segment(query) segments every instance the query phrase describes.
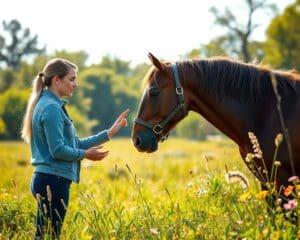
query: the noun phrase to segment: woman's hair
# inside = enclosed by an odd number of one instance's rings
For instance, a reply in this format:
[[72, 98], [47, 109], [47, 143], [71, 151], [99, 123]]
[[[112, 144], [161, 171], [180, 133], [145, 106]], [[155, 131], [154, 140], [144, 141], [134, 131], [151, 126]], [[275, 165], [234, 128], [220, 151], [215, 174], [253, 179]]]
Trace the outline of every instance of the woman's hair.
[[42, 90], [50, 86], [52, 82], [52, 78], [55, 76], [62, 78], [68, 74], [71, 68], [78, 70], [77, 66], [73, 63], [67, 60], [59, 58], [55, 58], [47, 62], [42, 72], [38, 73], [33, 81], [32, 88], [32, 92], [27, 104], [27, 108], [24, 116], [22, 129], [21, 130], [21, 137], [26, 141], [24, 142], [30, 143], [32, 131], [32, 117], [34, 109], [40, 96], [41, 96]]

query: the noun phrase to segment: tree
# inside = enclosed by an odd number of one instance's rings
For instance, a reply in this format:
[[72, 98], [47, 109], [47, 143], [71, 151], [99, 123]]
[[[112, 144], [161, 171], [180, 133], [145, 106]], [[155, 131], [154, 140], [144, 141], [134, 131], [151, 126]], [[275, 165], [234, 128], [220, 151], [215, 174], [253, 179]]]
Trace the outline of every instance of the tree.
[[20, 139], [20, 132], [23, 118], [26, 108], [28, 98], [30, 94], [29, 89], [25, 90], [20, 90], [13, 88], [11, 88], [3, 93], [0, 97], [0, 103], [1, 101], [0, 110], [0, 119], [2, 127], [6, 130], [0, 134], [0, 139]]
[[130, 71], [129, 64], [131, 63], [128, 61], [124, 61], [118, 58], [112, 58], [111, 56], [107, 55], [103, 57], [101, 63], [100, 62], [100, 67], [104, 68], [111, 69], [117, 74], [121, 74], [125, 75], [129, 73]]
[[62, 51], [55, 51], [55, 53], [49, 58], [62, 58], [67, 59], [71, 61], [77, 65], [80, 71], [86, 68], [86, 62], [88, 58], [88, 54], [85, 51], [81, 50], [82, 51], [69, 52], [65, 50], [60, 50]]
[[[45, 52], [45, 47], [41, 48], [38, 47], [38, 36], [36, 35], [32, 37], [29, 28], [23, 29], [20, 23], [15, 19], [9, 22], [3, 21], [3, 28], [4, 32], [3, 33], [0, 34], [0, 62], [4, 63], [8, 66], [15, 70], [19, 70], [21, 60], [24, 56], [41, 54]], [[8, 37], [3, 36], [5, 31], [8, 33]]]
[[225, 12], [222, 14], [220, 14], [218, 9], [214, 7], [211, 8], [211, 11], [214, 15], [216, 24], [228, 29], [228, 33], [218, 40], [228, 48], [224, 49], [228, 55], [240, 57], [243, 61], [248, 62], [252, 59], [257, 57], [256, 55], [254, 58], [253, 50], [255, 54], [258, 50], [254, 48], [260, 46], [257, 43], [251, 44], [250, 38], [255, 29], [260, 25], [254, 22], [254, 15], [258, 12], [266, 10], [270, 10], [275, 11], [276, 7], [274, 4], [269, 4], [267, 0], [245, 0], [246, 5], [247, 9], [247, 16], [246, 23], [242, 25], [241, 18], [234, 14], [229, 8], [225, 8]]
[[293, 4], [286, 8], [282, 15], [275, 17], [272, 21], [267, 30], [267, 38], [265, 46], [266, 57], [265, 60], [269, 63], [277, 67], [288, 69], [294, 68], [300, 71], [300, 57], [299, 59], [300, 51], [300, 13], [299, 8], [300, 0], [298, 0]]

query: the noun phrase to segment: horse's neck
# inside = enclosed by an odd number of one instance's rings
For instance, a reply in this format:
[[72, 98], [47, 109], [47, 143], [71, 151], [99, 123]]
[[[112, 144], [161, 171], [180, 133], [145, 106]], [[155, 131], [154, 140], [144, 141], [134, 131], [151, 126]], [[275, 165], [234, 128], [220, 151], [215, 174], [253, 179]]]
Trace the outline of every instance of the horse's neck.
[[204, 117], [208, 121], [222, 132], [229, 137], [234, 141], [240, 146], [244, 144], [247, 131], [246, 126], [247, 117], [246, 113], [248, 108], [239, 102], [225, 97], [222, 101], [216, 97], [204, 91], [199, 84], [200, 79], [193, 79], [189, 78], [185, 80], [186, 89], [188, 89], [188, 106], [189, 110], [195, 111]]

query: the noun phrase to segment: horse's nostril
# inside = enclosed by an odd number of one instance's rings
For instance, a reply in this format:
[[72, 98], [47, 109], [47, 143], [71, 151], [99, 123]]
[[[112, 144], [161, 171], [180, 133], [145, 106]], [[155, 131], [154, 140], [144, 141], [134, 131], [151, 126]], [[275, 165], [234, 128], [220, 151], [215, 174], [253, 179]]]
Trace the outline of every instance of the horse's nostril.
[[140, 147], [141, 145], [141, 139], [139, 137], [135, 137], [134, 142], [134, 146], [136, 147]]

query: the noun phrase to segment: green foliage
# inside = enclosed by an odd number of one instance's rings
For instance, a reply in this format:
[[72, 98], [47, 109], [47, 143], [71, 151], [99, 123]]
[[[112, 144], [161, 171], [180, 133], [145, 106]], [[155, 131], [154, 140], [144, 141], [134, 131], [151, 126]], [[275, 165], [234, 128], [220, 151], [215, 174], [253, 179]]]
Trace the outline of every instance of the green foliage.
[[[19, 69], [21, 60], [25, 56], [32, 56], [40, 54], [44, 52], [46, 48], [38, 48], [38, 39], [37, 35], [32, 37], [29, 28], [23, 29], [21, 24], [18, 20], [14, 19], [9, 22], [3, 21], [3, 32], [0, 36], [0, 63], [3, 62], [9, 67], [15, 70]], [[5, 31], [8, 35], [3, 35]]]
[[0, 135], [4, 134], [6, 130], [6, 126], [2, 118], [0, 118]]
[[188, 137], [186, 138], [197, 140], [195, 139], [201, 140], [205, 140], [205, 138], [209, 135], [221, 135], [221, 133], [213, 126], [202, 117], [198, 114], [193, 112], [189, 112], [189, 115], [183, 121], [179, 123], [175, 130], [178, 137]]
[[14, 88], [10, 88], [10, 89], [0, 96], [0, 103], [1, 101], [0, 110], [0, 119], [2, 119], [5, 125], [6, 130], [2, 135], [1, 133], [0, 138], [9, 139], [17, 139], [21, 136], [20, 135], [21, 126], [26, 107], [28, 98], [30, 94], [28, 90], [19, 90]]
[[83, 50], [79, 51], [72, 52], [68, 52], [65, 50], [58, 51], [57, 49], [50, 57], [51, 58], [62, 58], [70, 60], [70, 61], [75, 63], [78, 67], [80, 72], [82, 70], [86, 67], [86, 62], [88, 58], [88, 54], [84, 51]]
[[[88, 115], [89, 119], [93, 119], [97, 120], [97, 124], [92, 128], [92, 132], [95, 133], [101, 130], [109, 128], [121, 112], [128, 108], [130, 108], [136, 104], [136, 99], [128, 88], [124, 82], [124, 76], [115, 74], [112, 69], [103, 68], [95, 66], [87, 69], [81, 72], [79, 85], [80, 84], [85, 97], [91, 100], [90, 111], [88, 111]], [[130, 135], [130, 129], [124, 129], [118, 134], [123, 135]]]
[[223, 57], [225, 55], [230, 56], [231, 47], [228, 40], [226, 36], [222, 36], [217, 38], [216, 38], [209, 42], [209, 43], [202, 46], [201, 47], [201, 54], [205, 57], [209, 57], [218, 56], [222, 55]]
[[121, 59], [115, 58], [110, 57], [112, 56], [107, 55], [105, 56], [103, 56], [102, 60], [99, 66], [102, 68], [110, 69], [114, 71], [116, 74], [127, 75], [130, 71], [129, 64], [131, 63], [127, 61], [122, 61]]
[[13, 70], [11, 68], [7, 68], [7, 69], [0, 71], [0, 92], [3, 92], [11, 87], [13, 87], [14, 79], [15, 75]]
[[186, 54], [185, 53], [185, 58], [191, 58], [189, 59], [196, 58], [200, 58], [201, 52], [201, 50], [196, 48], [193, 49]]
[[89, 120], [87, 116], [82, 114], [74, 105], [68, 105], [67, 108], [68, 113], [71, 117], [73, 121], [76, 128], [77, 133], [80, 138], [88, 136], [91, 134], [91, 130], [96, 124], [97, 126], [97, 120]]
[[108, 69], [102, 69], [93, 67], [95, 68], [90, 68], [86, 70], [82, 71], [80, 77], [82, 84], [80, 82], [82, 88], [84, 92], [84, 96], [91, 99], [91, 111], [87, 112], [90, 119], [94, 119], [98, 121], [98, 123], [92, 130], [95, 134], [95, 132], [99, 131], [99, 128], [108, 128], [112, 122], [112, 115], [116, 113], [115, 109], [114, 98], [112, 94], [112, 82], [113, 72]]
[[299, 6], [300, 2], [297, 0], [295, 3], [285, 9], [283, 14], [278, 16], [273, 19], [270, 25], [267, 30], [267, 39], [265, 48], [266, 56], [265, 61], [277, 67], [288, 69], [295, 69], [299, 70], [300, 62], [299, 56], [300, 52], [300, 28], [299, 24], [300, 18]]
[[8, 239], [19, 239], [20, 234], [29, 239], [29, 237], [33, 235], [32, 230], [32, 221], [34, 218], [33, 207], [30, 201], [26, 198], [22, 198], [12, 192], [9, 192], [5, 189], [0, 189], [0, 230], [1, 228], [0, 237], [4, 236]]

